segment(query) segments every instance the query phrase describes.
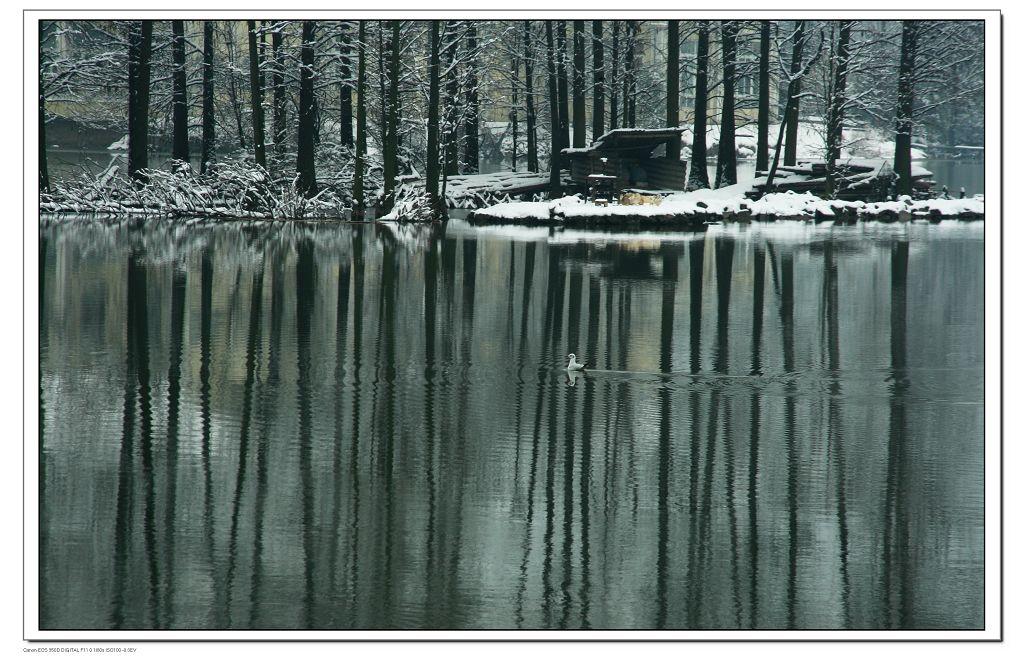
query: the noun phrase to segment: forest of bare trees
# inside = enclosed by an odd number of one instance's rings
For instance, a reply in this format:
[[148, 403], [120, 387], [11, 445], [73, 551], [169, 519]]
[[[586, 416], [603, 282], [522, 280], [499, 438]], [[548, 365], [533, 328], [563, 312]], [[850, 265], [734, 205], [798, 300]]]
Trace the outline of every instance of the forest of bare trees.
[[[983, 138], [983, 25], [968, 21], [480, 21], [458, 20], [406, 21], [145, 21], [43, 21], [40, 26], [40, 185], [43, 196], [82, 204], [120, 203], [151, 185], [187, 190], [196, 213], [223, 207], [232, 195], [250, 211], [282, 216], [373, 208], [386, 214], [409, 188], [422, 188], [430, 200], [430, 216], [443, 217], [446, 180], [453, 175], [512, 170], [550, 173], [550, 196], [560, 195], [561, 149], [584, 147], [611, 128], [681, 126], [688, 129], [677, 157], [689, 161], [689, 189], [727, 186], [737, 182], [737, 159], [756, 158], [756, 170], [773, 173], [813, 147], [826, 162], [832, 191], [837, 163], [855, 147], [851, 127], [875, 131], [904, 193], [909, 193], [912, 149], [922, 145], [978, 145]], [[56, 130], [125, 137], [126, 164], [91, 173], [94, 181], [55, 176], [47, 161]], [[821, 137], [807, 145], [808, 126]]]

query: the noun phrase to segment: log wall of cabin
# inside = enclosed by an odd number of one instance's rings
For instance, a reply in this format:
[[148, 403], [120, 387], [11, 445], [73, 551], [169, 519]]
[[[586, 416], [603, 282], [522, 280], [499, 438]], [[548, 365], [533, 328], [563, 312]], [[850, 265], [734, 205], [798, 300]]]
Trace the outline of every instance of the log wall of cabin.
[[686, 183], [687, 163], [683, 161], [672, 161], [666, 157], [648, 158], [628, 158], [607, 156], [607, 163], [601, 163], [600, 156], [578, 157], [571, 158], [570, 175], [573, 182], [581, 186], [586, 186], [588, 175], [598, 173], [616, 175], [616, 189], [636, 187], [630, 179], [630, 169], [632, 165], [637, 165], [645, 171], [647, 176], [647, 187], [651, 189], [668, 190], [684, 190]]
[[684, 190], [686, 183], [686, 163], [678, 160], [673, 161], [668, 158], [662, 157], [643, 160], [638, 164], [647, 171], [648, 183], [652, 189], [663, 190]]

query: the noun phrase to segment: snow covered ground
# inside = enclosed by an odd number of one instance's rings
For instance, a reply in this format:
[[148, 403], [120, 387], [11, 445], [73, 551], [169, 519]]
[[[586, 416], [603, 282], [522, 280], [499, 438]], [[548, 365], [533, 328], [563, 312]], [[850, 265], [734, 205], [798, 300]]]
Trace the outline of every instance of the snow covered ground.
[[[892, 160], [895, 149], [894, 141], [885, 133], [872, 128], [848, 127], [843, 131], [844, 145], [841, 158], [880, 158]], [[802, 119], [798, 127], [797, 159], [822, 159], [825, 155], [823, 124], [814, 118]], [[738, 158], [754, 158], [756, 154], [757, 128], [755, 124], [748, 124], [736, 130], [736, 143]], [[718, 126], [709, 126], [707, 136], [708, 148], [713, 151], [717, 151], [720, 131]], [[774, 123], [769, 125], [769, 155], [773, 156], [780, 124]], [[687, 153], [692, 142], [692, 131], [683, 134], [683, 142]], [[920, 149], [912, 148], [911, 153], [912, 159], [926, 158], [927, 154]]]
[[729, 216], [736, 214], [782, 218], [827, 218], [842, 214], [873, 217], [894, 214], [898, 217], [905, 214], [905, 218], [939, 215], [943, 217], [981, 216], [985, 213], [983, 196], [963, 199], [941, 199], [915, 200], [905, 197], [897, 201], [876, 202], [825, 200], [808, 193], [771, 193], [755, 201], [745, 198], [749, 182], [714, 190], [709, 189], [668, 195], [658, 205], [617, 205], [599, 206], [572, 196], [545, 202], [511, 202], [496, 205], [474, 213], [474, 218], [490, 220], [525, 221], [570, 221], [590, 218], [607, 219], [678, 218], [682, 221], [690, 221], [699, 216]]
[[127, 151], [129, 147], [129, 136], [126, 134], [121, 138], [108, 146], [106, 150], [113, 151]]

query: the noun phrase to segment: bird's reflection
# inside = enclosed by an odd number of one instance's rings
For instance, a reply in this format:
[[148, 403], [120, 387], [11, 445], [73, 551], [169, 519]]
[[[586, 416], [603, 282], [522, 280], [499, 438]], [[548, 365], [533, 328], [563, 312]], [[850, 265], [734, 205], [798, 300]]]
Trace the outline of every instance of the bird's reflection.
[[581, 372], [574, 370], [570, 370], [566, 372], [566, 379], [565, 383], [570, 387], [576, 387], [577, 380], [580, 376]]

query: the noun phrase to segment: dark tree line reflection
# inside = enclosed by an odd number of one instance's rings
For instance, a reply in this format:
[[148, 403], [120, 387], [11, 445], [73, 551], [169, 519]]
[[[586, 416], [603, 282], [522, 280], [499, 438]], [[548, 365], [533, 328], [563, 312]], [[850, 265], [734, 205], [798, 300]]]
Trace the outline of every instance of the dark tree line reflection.
[[[821, 232], [799, 241], [783, 235], [713, 231], [669, 238], [571, 241], [536, 233], [514, 239], [454, 224], [421, 232], [380, 226], [140, 226], [81, 223], [45, 225], [40, 233], [40, 596], [43, 628], [974, 628], [982, 623], [980, 235], [945, 236], [925, 227], [866, 236]], [[572, 378], [561, 368], [571, 350], [597, 370]]]

